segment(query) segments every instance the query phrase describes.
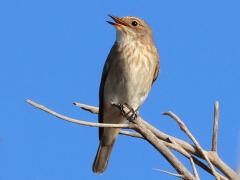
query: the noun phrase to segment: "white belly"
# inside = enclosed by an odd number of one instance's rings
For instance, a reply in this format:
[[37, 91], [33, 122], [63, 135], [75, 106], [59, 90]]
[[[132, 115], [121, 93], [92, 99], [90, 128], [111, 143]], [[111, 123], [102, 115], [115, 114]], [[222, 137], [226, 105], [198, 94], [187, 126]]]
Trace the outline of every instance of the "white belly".
[[[153, 63], [149, 62], [144, 56], [137, 59], [130, 58], [128, 59], [118, 59], [109, 73], [106, 80], [104, 90], [104, 98], [105, 104], [118, 103], [122, 104], [126, 103], [136, 110], [143, 103], [147, 96], [152, 84], [154, 69]], [[140, 61], [137, 64], [136, 61]]]

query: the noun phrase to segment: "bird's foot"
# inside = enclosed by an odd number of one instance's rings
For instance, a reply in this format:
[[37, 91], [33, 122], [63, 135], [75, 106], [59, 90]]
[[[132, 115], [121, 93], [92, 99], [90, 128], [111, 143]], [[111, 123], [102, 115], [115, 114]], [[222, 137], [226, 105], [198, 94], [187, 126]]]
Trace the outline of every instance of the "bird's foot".
[[112, 105], [116, 107], [120, 110], [120, 114], [124, 117], [129, 121], [134, 121], [137, 117], [138, 116], [137, 111], [134, 110], [131, 106], [126, 103], [122, 104], [118, 104], [112, 103]]

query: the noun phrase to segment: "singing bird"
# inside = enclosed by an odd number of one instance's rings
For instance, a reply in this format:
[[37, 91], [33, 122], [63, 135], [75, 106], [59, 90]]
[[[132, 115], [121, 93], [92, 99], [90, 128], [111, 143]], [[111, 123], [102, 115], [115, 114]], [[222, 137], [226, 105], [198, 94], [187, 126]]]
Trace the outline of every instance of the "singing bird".
[[[153, 39], [152, 30], [145, 21], [137, 17], [130, 16], [120, 17], [109, 15], [113, 21], [106, 21], [116, 28], [116, 41], [112, 47], [105, 63], [100, 84], [99, 99], [99, 123], [112, 123], [116, 124], [121, 123], [127, 123], [127, 119], [120, 113], [119, 109], [113, 106], [113, 104], [119, 104], [121, 105], [126, 104], [133, 109], [137, 111], [146, 98], [150, 90], [153, 83], [157, 78], [159, 71], [159, 57], [158, 52], [154, 44]], [[99, 136], [100, 144], [92, 168], [94, 173], [103, 173], [107, 166], [111, 152], [117, 136], [121, 128], [99, 128]]]

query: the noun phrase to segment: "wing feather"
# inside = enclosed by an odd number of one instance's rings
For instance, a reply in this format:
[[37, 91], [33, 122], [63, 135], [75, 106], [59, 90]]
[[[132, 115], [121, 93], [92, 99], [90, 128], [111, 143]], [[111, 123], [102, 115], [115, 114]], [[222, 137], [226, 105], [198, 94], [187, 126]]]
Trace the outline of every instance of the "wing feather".
[[[118, 52], [116, 52], [117, 48], [117, 43], [114, 43], [114, 44], [111, 49], [104, 66], [101, 80], [99, 92], [99, 110], [98, 119], [99, 123], [103, 123], [104, 104], [104, 90], [105, 82], [111, 67], [112, 67], [111, 65], [114, 59], [114, 54]], [[103, 131], [104, 128], [99, 128], [99, 140], [101, 140], [101, 138]]]

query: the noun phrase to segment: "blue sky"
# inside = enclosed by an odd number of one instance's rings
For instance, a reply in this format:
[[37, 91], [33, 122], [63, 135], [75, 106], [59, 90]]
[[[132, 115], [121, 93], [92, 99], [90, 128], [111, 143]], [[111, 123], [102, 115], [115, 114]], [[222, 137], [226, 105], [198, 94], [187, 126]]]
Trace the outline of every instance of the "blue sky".
[[[0, 20], [1, 24], [0, 33], [0, 80], [1, 84], [0, 103], [1, 114], [0, 129], [0, 180], [50, 180], [54, 179], [63, 180], [89, 179], [93, 180], [110, 179], [176, 179], [151, 169], [158, 168], [174, 171], [164, 158], [159, 154], [146, 142], [127, 137], [120, 136], [115, 146], [107, 171], [100, 177], [92, 173], [91, 167], [98, 145], [97, 129], [64, 122], [34, 108], [25, 103], [25, 99], [29, 98], [72, 117], [96, 122], [97, 117], [72, 106], [72, 102], [76, 101], [98, 106], [98, 89], [102, 68], [107, 55], [115, 39], [115, 30], [105, 22], [109, 13], [120, 16], [130, 15], [142, 17], [150, 24], [153, 30], [155, 42], [161, 57], [161, 72], [148, 98], [141, 109], [141, 115], [151, 123], [155, 125], [163, 131], [187, 140], [186, 136], [181, 132], [175, 122], [160, 114], [165, 111], [172, 110], [182, 118], [205, 149], [210, 149], [214, 100], [220, 100], [219, 153], [223, 160], [232, 167], [236, 169], [238, 149], [240, 122], [238, 117], [240, 97], [240, 70], [240, 27], [239, 23], [240, 11], [240, 1], [224, 1], [220, 0], [206, 1], [151, 1], [137, 0], [111, 1], [43, 0], [39, 1], [23, 0], [0, 1]], [[212, 178], [199, 170], [202, 180]], [[184, 163], [188, 162], [182, 159]]]

